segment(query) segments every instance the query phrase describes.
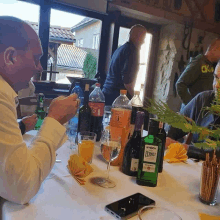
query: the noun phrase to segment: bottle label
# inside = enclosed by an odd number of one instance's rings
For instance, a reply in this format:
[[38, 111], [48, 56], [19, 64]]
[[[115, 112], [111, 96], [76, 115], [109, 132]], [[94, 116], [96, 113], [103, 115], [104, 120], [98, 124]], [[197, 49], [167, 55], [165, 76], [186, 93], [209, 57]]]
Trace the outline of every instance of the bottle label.
[[145, 162], [149, 162], [156, 163], [157, 158], [158, 146], [152, 145], [145, 145], [144, 160]]
[[43, 106], [43, 102], [40, 102], [39, 106], [42, 108]]
[[112, 114], [110, 122], [110, 125], [114, 127], [118, 127], [122, 128], [123, 127], [127, 127], [129, 125], [131, 118], [131, 110], [125, 109], [116, 108], [112, 108], [111, 110]]
[[91, 108], [92, 116], [99, 117], [104, 115], [104, 109], [105, 103], [102, 102], [98, 103], [93, 102], [89, 102], [89, 107]]
[[143, 163], [143, 167], [142, 171], [147, 172], [154, 173], [156, 168], [156, 165], [154, 164], [147, 163]]
[[139, 159], [132, 158], [131, 160], [131, 164], [130, 171], [137, 171], [138, 169]]

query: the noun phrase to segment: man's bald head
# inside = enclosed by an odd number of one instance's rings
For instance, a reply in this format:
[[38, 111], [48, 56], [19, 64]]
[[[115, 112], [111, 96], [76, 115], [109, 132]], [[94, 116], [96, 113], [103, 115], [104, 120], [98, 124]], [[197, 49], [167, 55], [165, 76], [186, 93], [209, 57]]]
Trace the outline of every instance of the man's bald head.
[[13, 47], [18, 50], [27, 50], [28, 46], [28, 45], [30, 42], [27, 30], [28, 28], [30, 32], [32, 28], [26, 23], [23, 21], [17, 18], [9, 16], [0, 16], [0, 53], [5, 51], [5, 49], [9, 47]]
[[42, 50], [40, 41], [37, 34], [31, 26], [20, 19], [8, 16], [0, 16], [0, 74], [9, 85], [16, 91], [23, 89], [28, 87], [31, 77], [42, 72], [42, 67], [40, 63], [40, 59], [42, 55]]
[[206, 58], [212, 62], [218, 62], [218, 61], [220, 58], [220, 38], [217, 38], [213, 40], [209, 46], [205, 54]]
[[144, 42], [144, 40], [146, 36], [147, 31], [145, 27], [139, 24], [132, 26], [129, 34], [129, 41], [133, 43], [137, 46], [141, 46]]

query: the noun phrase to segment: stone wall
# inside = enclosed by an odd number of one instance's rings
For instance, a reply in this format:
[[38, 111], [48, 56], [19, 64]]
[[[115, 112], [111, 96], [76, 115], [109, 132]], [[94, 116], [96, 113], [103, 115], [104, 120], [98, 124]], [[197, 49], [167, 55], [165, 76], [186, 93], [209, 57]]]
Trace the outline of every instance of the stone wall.
[[[179, 24], [172, 24], [162, 27], [160, 37], [159, 49], [157, 66], [156, 75], [157, 75], [155, 83], [154, 96], [155, 100], [161, 100], [167, 103], [171, 109], [175, 111], [179, 111], [181, 103], [180, 98], [175, 93], [175, 82], [177, 78], [182, 74], [178, 67], [180, 61], [182, 56], [185, 63], [184, 68], [188, 62], [187, 57], [187, 51], [182, 47], [182, 43], [184, 35], [184, 26]], [[203, 51], [205, 52], [210, 42], [218, 36], [218, 35], [211, 33], [206, 32], [197, 29], [193, 29], [192, 32], [190, 47], [190, 51], [195, 50], [198, 40], [198, 36], [204, 36], [203, 44], [199, 45], [199, 51], [203, 46]], [[187, 39], [186, 46], [187, 46], [188, 41]]]

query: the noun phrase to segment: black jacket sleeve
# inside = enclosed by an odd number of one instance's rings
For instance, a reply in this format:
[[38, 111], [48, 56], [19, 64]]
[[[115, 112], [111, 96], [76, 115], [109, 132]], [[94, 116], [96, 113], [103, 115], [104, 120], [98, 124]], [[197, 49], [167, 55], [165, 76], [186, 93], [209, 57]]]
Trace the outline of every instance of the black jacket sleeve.
[[25, 125], [21, 120], [19, 123], [19, 127], [21, 131], [22, 136], [25, 132], [25, 128], [26, 130]]

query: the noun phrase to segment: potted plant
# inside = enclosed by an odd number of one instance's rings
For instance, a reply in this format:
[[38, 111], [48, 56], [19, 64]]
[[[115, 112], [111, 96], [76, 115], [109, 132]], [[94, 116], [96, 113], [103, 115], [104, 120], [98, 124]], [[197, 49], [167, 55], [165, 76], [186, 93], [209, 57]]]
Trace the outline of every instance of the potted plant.
[[[150, 113], [157, 115], [158, 119], [154, 119], [160, 121], [161, 121], [181, 130], [187, 133], [199, 133], [199, 140], [204, 140], [204, 142], [194, 143], [196, 147], [205, 149], [209, 148], [210, 149], [214, 149], [214, 153], [212, 159], [208, 153], [206, 155], [206, 160], [207, 161], [203, 162], [202, 169], [200, 187], [200, 193], [199, 197], [202, 202], [211, 205], [215, 205], [216, 201], [217, 189], [219, 180], [220, 172], [220, 158], [217, 158], [215, 154], [216, 148], [220, 146], [220, 127], [216, 127], [216, 130], [211, 130], [205, 127], [198, 126], [193, 120], [185, 116], [175, 112], [170, 109], [167, 104], [161, 101], [156, 101], [152, 99], [149, 99], [149, 104], [146, 109]], [[215, 115], [220, 116], [220, 90], [218, 90], [216, 97], [212, 103], [210, 107], [205, 107], [204, 110], [209, 112]]]

